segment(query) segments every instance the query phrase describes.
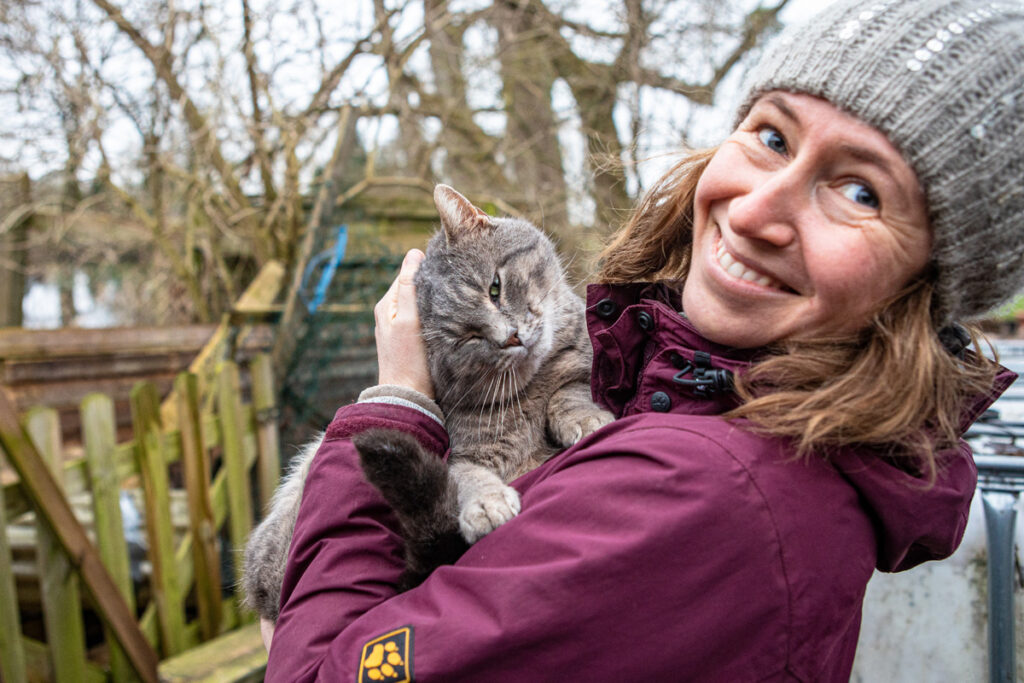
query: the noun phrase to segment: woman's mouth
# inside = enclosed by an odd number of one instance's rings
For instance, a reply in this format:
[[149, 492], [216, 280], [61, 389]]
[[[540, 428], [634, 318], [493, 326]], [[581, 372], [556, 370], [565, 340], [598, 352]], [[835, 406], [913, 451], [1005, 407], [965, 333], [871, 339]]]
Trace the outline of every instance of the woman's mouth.
[[723, 243], [719, 241], [716, 257], [721, 268], [734, 278], [767, 287], [782, 290], [786, 289], [780, 282], [769, 276], [759, 272], [734, 259], [727, 251]]

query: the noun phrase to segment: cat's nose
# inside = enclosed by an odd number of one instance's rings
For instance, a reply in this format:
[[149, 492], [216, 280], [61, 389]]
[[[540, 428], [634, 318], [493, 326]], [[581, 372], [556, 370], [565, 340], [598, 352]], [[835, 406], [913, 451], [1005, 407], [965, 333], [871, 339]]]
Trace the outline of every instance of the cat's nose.
[[522, 346], [522, 342], [518, 336], [518, 329], [514, 327], [510, 329], [509, 336], [506, 340], [502, 346], [502, 348], [508, 348], [514, 346]]

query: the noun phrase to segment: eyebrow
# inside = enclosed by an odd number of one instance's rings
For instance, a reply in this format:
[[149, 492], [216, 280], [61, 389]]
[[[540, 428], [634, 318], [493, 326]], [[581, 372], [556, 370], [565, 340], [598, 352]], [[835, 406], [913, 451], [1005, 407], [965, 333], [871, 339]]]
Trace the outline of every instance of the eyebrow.
[[[895, 181], [897, 176], [890, 161], [881, 155], [869, 149], [859, 146], [845, 143], [838, 146], [839, 151], [863, 162], [874, 165], [888, 175]], [[770, 95], [765, 98], [766, 103], [771, 104], [783, 115], [797, 124], [801, 123], [799, 116], [788, 106], [783, 98], [777, 95]]]
[[846, 144], [841, 144], [838, 149], [843, 153], [863, 162], [874, 165], [891, 177], [895, 180], [897, 177], [891, 164], [888, 159], [871, 150], [854, 145]]
[[776, 95], [770, 95], [765, 98], [765, 101], [778, 109], [782, 114], [796, 123], [801, 123], [800, 119], [794, 111], [785, 103], [784, 99]]

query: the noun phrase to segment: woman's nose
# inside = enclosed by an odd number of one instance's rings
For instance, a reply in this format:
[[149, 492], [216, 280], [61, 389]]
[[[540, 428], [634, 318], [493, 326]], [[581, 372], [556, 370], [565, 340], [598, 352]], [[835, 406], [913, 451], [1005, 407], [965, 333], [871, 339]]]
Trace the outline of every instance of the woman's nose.
[[734, 196], [730, 202], [728, 210], [729, 226], [734, 233], [749, 239], [761, 241], [782, 249], [796, 240], [799, 214], [805, 204], [799, 190], [801, 183], [792, 166], [769, 174], [752, 178], [743, 191]]

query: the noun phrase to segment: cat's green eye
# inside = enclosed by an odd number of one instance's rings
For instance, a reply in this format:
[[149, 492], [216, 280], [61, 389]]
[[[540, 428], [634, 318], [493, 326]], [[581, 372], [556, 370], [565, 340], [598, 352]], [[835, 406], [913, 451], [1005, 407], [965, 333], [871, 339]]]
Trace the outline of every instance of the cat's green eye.
[[500, 295], [501, 290], [501, 286], [500, 279], [499, 275], [496, 273], [492, 282], [489, 289], [489, 295], [493, 300], [497, 300]]

